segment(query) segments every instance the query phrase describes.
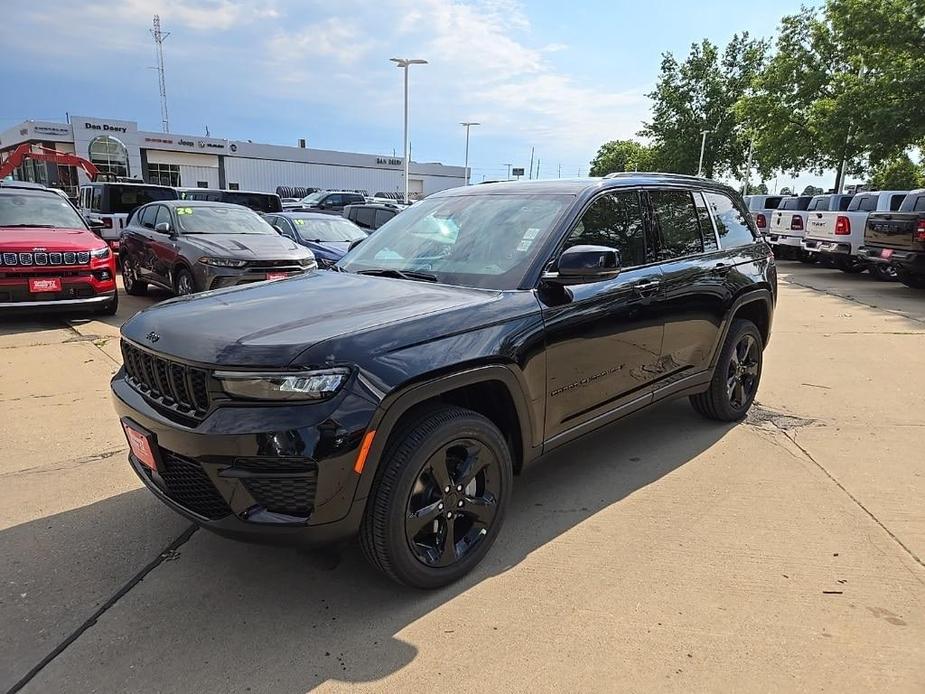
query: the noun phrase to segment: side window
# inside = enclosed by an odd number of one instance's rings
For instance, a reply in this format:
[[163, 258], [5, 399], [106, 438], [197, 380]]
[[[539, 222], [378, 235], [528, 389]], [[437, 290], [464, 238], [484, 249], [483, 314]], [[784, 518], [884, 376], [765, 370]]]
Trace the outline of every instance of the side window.
[[901, 205], [905, 197], [905, 194], [900, 194], [891, 196], [890, 203], [890, 211], [897, 211]]
[[737, 207], [727, 195], [711, 192], [705, 192], [704, 194], [713, 214], [721, 244], [723, 248], [730, 248], [754, 243], [755, 238], [745, 213]]
[[650, 191], [649, 195], [655, 219], [661, 231], [663, 248], [660, 252], [660, 259], [679, 258], [702, 253], [704, 249], [698, 215], [691, 192], [686, 191]]
[[297, 242], [298, 240], [296, 233], [290, 220], [282, 217], [275, 217], [275, 223], [282, 231], [283, 235]]
[[346, 204], [361, 204], [365, 202], [365, 198], [359, 194], [355, 194], [348, 196], [349, 198]]
[[342, 206], [343, 204], [343, 196], [339, 194], [333, 194], [326, 197], [324, 201], [327, 206], [331, 207]]
[[913, 211], [925, 211], [925, 195], [919, 196], [916, 200], [914, 204]]
[[591, 204], [566, 240], [563, 249], [579, 245], [598, 245], [618, 249], [621, 255], [621, 264], [625, 267], [640, 266], [652, 260], [647, 250], [642, 211], [638, 193], [634, 191], [601, 195]]
[[101, 211], [102, 207], [102, 188], [98, 186], [92, 188], [92, 193], [90, 203], [90, 209], [97, 212]]
[[375, 228], [375, 216], [376, 210], [369, 208], [364, 208], [363, 207], [352, 210], [355, 223], [362, 228], [369, 229]]
[[170, 215], [169, 210], [166, 206], [162, 205], [158, 205], [155, 220], [155, 225], [166, 222], [172, 225], [172, 221]]
[[714, 228], [706, 202], [701, 192], [694, 192], [693, 196], [697, 211], [704, 248], [704, 252], [712, 252], [719, 249]]
[[157, 210], [160, 206], [153, 205], [143, 208], [139, 222], [142, 227], [150, 229], [154, 229], [154, 222], [157, 212]]
[[377, 229], [383, 225], [394, 217], [396, 213], [392, 211], [388, 210], [375, 210], [375, 222], [372, 228]]

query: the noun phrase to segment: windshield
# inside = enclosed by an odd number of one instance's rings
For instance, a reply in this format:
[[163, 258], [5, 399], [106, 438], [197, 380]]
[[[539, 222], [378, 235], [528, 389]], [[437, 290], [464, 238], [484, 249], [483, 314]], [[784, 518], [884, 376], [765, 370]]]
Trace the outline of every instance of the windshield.
[[109, 200], [108, 209], [103, 213], [129, 213], [140, 206], [155, 201], [179, 199], [175, 190], [168, 188], [116, 185], [109, 188]]
[[337, 242], [348, 242], [358, 239], [366, 238], [367, 234], [354, 224], [346, 219], [334, 217], [327, 219], [322, 219], [298, 217], [293, 217], [292, 221], [300, 237], [304, 241]]
[[237, 207], [192, 206], [190, 207], [177, 207], [176, 211], [180, 232], [188, 234], [276, 234], [275, 230], [263, 219], [254, 212], [248, 209]]
[[317, 204], [326, 193], [319, 191], [310, 194], [301, 199], [301, 202], [305, 204]]
[[354, 272], [382, 269], [406, 272], [424, 272], [434, 275], [442, 283], [501, 289], [513, 289], [518, 287], [527, 269], [543, 246], [555, 222], [574, 199], [571, 195], [459, 195], [425, 200], [394, 217], [337, 264], [344, 270]]
[[22, 194], [5, 192], [0, 195], [0, 227], [46, 227], [76, 229], [87, 229], [85, 223], [71, 204], [56, 194]]

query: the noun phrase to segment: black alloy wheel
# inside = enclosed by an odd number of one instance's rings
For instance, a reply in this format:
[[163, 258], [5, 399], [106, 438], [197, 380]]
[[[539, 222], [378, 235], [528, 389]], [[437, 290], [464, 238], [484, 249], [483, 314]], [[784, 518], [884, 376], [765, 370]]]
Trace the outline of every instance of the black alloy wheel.
[[189, 270], [182, 268], [178, 270], [175, 281], [175, 293], [179, 296], [184, 296], [192, 294], [196, 292], [195, 282], [193, 277]]
[[364, 554], [370, 563], [395, 581], [417, 588], [437, 588], [457, 580], [473, 569], [491, 548], [501, 528], [513, 481], [513, 466], [508, 442], [495, 424], [480, 413], [459, 407], [437, 405], [405, 415], [391, 435], [379, 461], [360, 531], [360, 542]]
[[417, 478], [408, 501], [405, 523], [405, 533], [410, 548], [419, 561], [430, 567], [445, 567], [460, 561], [477, 548], [487, 534], [496, 514], [501, 483], [500, 461], [486, 446], [474, 439], [460, 439], [443, 446], [430, 456]]
[[761, 356], [758, 342], [754, 336], [746, 333], [739, 340], [732, 351], [728, 363], [726, 377], [727, 396], [731, 406], [735, 409], [740, 409], [753, 398], [757, 388], [760, 371], [760, 362]]
[[121, 272], [123, 281], [123, 285], [127, 294], [134, 296], [140, 296], [145, 294], [147, 290], [147, 284], [137, 278], [137, 270], [134, 263], [130, 258], [127, 257], [122, 260]]

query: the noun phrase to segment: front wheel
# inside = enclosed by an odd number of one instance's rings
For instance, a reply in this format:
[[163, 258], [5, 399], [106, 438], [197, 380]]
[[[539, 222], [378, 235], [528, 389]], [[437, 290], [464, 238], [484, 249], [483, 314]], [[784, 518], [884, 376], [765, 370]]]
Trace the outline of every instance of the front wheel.
[[113, 299], [105, 304], [98, 312], [100, 315], [111, 316], [116, 315], [118, 308], [119, 303], [118, 294], [118, 290], [116, 290]]
[[437, 588], [457, 580], [473, 569], [489, 550], [499, 532], [510, 495], [513, 477], [511, 455], [505, 438], [492, 422], [478, 413], [458, 407], [445, 407], [429, 413], [423, 413], [402, 427], [395, 441], [391, 440], [381, 461], [372, 495], [369, 500], [360, 533], [361, 546], [368, 561], [395, 581], [418, 588]]
[[191, 295], [197, 291], [192, 273], [187, 268], [180, 268], [177, 272], [175, 278], [175, 293], [179, 296]]
[[763, 339], [756, 325], [749, 320], [737, 319], [732, 325], [715, 368], [714, 374], [707, 391], [691, 396], [690, 400], [694, 409], [707, 418], [722, 421], [738, 421], [745, 417], [755, 397], [759, 385], [763, 362]]

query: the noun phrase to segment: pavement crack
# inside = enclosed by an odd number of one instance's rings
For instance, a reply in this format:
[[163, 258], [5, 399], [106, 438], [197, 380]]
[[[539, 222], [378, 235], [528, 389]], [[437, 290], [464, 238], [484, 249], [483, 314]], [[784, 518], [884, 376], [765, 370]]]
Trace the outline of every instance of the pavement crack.
[[127, 594], [152, 571], [165, 561], [176, 559], [178, 549], [188, 541], [199, 527], [195, 525], [191, 525], [176, 538], [154, 559], [145, 566], [130, 579], [84, 622], [69, 635], [35, 666], [8, 690], [7, 694], [15, 694], [21, 690], [37, 675], [85, 632], [97, 623], [99, 619], [123, 597]]

